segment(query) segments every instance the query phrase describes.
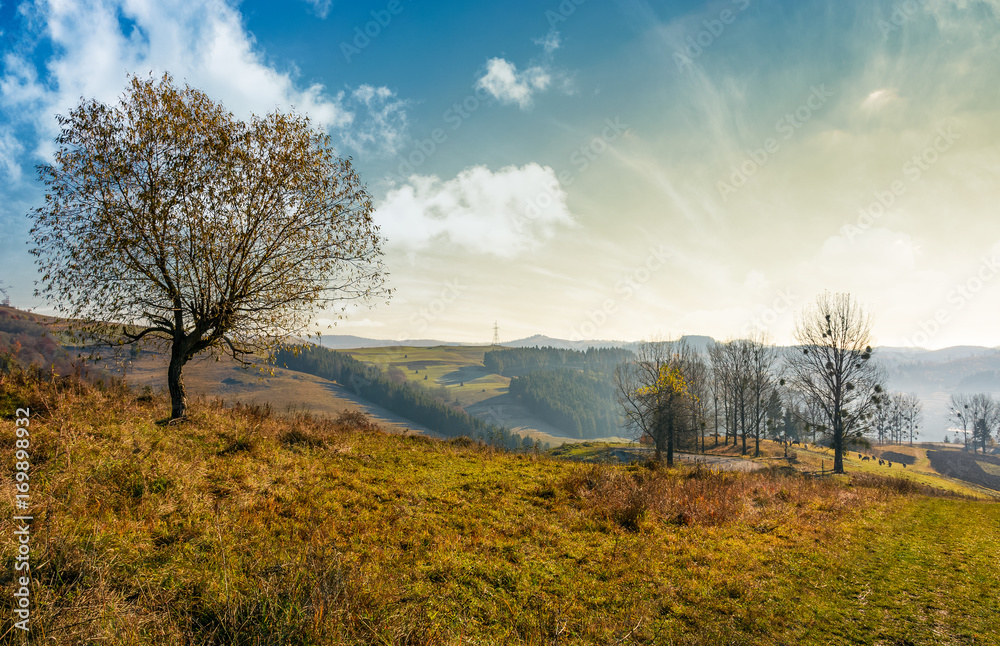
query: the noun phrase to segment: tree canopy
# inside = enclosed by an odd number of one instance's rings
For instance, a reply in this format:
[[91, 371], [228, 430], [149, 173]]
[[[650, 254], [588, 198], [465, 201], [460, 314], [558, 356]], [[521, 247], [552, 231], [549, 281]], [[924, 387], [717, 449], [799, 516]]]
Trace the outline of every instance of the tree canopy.
[[199, 352], [228, 353], [247, 366], [255, 353], [270, 356], [279, 341], [306, 331], [317, 309], [345, 299], [387, 297], [379, 231], [372, 219], [372, 200], [349, 161], [335, 155], [328, 136], [302, 115], [276, 112], [242, 121], [196, 88], [177, 88], [168, 74], [159, 79], [134, 77], [115, 106], [88, 99], [58, 120], [61, 128], [53, 164], [38, 167], [46, 188], [45, 205], [32, 211], [34, 253], [43, 275], [37, 294], [49, 298], [59, 310], [82, 321], [78, 333], [103, 342], [133, 342], [149, 335], [170, 345], [169, 383], [173, 418], [184, 417], [185, 401], [181, 368]]

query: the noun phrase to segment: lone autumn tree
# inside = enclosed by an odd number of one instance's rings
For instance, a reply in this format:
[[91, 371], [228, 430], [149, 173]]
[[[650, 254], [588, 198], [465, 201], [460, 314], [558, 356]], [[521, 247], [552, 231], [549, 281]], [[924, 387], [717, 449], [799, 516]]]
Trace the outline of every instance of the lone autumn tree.
[[176, 87], [168, 74], [159, 79], [131, 77], [128, 88], [115, 106], [87, 99], [58, 121], [61, 127], [53, 164], [38, 167], [46, 188], [45, 205], [32, 211], [34, 254], [43, 275], [36, 293], [79, 322], [76, 333], [91, 342], [125, 344], [149, 337], [169, 346], [168, 385], [172, 403], [171, 420], [185, 417], [186, 401], [181, 369], [198, 353], [228, 354], [245, 367], [252, 364], [255, 356], [269, 358], [278, 344], [307, 330], [316, 310], [339, 301], [387, 296], [379, 230], [372, 220], [372, 200], [349, 161], [336, 156], [327, 136], [303, 116], [276, 112], [242, 122], [198, 89]]
[[872, 320], [870, 314], [849, 295], [825, 293], [817, 297], [816, 302], [801, 313], [796, 323], [794, 335], [798, 345], [790, 351], [787, 361], [790, 384], [820, 418], [814, 421], [829, 430], [834, 450], [834, 473], [844, 473], [843, 456], [848, 441], [860, 438], [883, 394], [881, 370], [873, 358]]

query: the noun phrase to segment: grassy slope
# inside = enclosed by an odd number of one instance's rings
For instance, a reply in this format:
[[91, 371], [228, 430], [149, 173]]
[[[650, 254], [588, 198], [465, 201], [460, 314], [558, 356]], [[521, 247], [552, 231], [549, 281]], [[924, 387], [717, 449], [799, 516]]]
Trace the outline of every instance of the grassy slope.
[[[898, 483], [858, 479], [853, 486], [768, 473], [729, 475], [587, 466], [534, 456], [498, 454], [460, 444], [387, 435], [351, 419], [337, 423], [268, 417], [253, 409], [230, 410], [202, 404], [184, 426], [162, 427], [152, 423], [168, 413], [165, 401], [138, 402], [127, 389], [59, 388], [5, 378], [1, 388], [32, 407], [34, 636], [40, 643], [179, 644], [457, 644], [461, 643], [890, 644], [992, 644], [1000, 640], [997, 555], [1000, 512], [998, 504], [897, 494]], [[10, 537], [13, 493], [7, 461], [0, 505], [0, 532]], [[11, 604], [13, 543], [3, 541], [0, 597]], [[3, 420], [0, 443], [11, 447], [14, 423]], [[0, 632], [9, 641], [10, 614], [3, 614]]]
[[[221, 398], [231, 402], [266, 405], [277, 411], [299, 411], [317, 415], [337, 416], [344, 412], [361, 412], [374, 418], [381, 425], [395, 432], [413, 431], [437, 436], [434, 432], [426, 427], [368, 402], [335, 383], [309, 374], [277, 368], [269, 375], [253, 369], [243, 369], [229, 357], [222, 357], [220, 362], [206, 356], [191, 361], [185, 366], [183, 376], [187, 393], [193, 397]], [[168, 357], [164, 354], [145, 349], [138, 359], [128, 365], [126, 373], [128, 384], [139, 387], [148, 386], [165, 392]]]
[[565, 432], [537, 418], [508, 394], [510, 378], [490, 372], [483, 366], [484, 353], [492, 348], [486, 346], [439, 346], [430, 348], [400, 347], [370, 348], [343, 351], [356, 359], [374, 364], [386, 371], [391, 367], [396, 367], [403, 371], [407, 379], [431, 388], [446, 387], [450, 396], [471, 414], [499, 426], [504, 426], [521, 435], [556, 446], [567, 442], [572, 443], [582, 440], [565, 437]]
[[384, 370], [394, 367], [400, 368], [409, 380], [433, 388], [440, 386], [447, 387], [451, 396], [464, 407], [506, 393], [510, 379], [488, 372], [483, 366], [483, 356], [490, 347], [476, 346], [439, 346], [428, 348], [404, 347], [370, 348], [342, 351], [356, 359], [377, 365]]

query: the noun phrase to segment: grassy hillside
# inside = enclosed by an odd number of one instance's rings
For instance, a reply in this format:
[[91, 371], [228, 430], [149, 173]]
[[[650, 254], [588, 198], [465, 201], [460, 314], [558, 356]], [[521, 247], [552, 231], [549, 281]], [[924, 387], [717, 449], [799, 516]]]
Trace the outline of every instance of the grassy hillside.
[[483, 365], [484, 354], [489, 348], [485, 346], [437, 346], [432, 348], [402, 347], [372, 348], [342, 351], [359, 360], [374, 364], [387, 372], [392, 368], [399, 369], [407, 380], [414, 381], [431, 388], [442, 386], [448, 388], [449, 395], [463, 407], [506, 393], [510, 379], [490, 372]]
[[[167, 401], [137, 396], [124, 387], [90, 387], [71, 380], [50, 383], [2, 373], [0, 389], [9, 405], [31, 407], [32, 638], [36, 643], [175, 644], [990, 644], [1000, 641], [997, 553], [1000, 548], [1000, 506], [994, 503], [924, 496], [916, 484], [868, 474], [846, 480], [814, 479], [772, 471], [738, 474], [582, 465], [540, 456], [496, 453], [465, 441], [447, 442], [385, 434], [354, 414], [332, 421], [273, 417], [261, 408], [195, 403], [191, 421], [174, 427], [156, 424], [169, 413]], [[3, 463], [0, 531], [12, 537], [13, 460]], [[15, 544], [0, 542], [0, 598], [12, 605]], [[4, 408], [0, 444], [13, 446], [12, 408]], [[4, 643], [21, 643], [6, 612], [0, 624]]]
[[[933, 449], [916, 446], [900, 446], [888, 445], [866, 453], [870, 456], [883, 457], [893, 461], [893, 466], [879, 465], [877, 460], [862, 461], [856, 452], [844, 455], [845, 469], [850, 474], [862, 476], [890, 477], [914, 484], [919, 487], [929, 487], [946, 493], [987, 500], [1000, 499], [1000, 488], [990, 486], [988, 470], [995, 467], [987, 460], [998, 462], [996, 458], [967, 454], [952, 446], [942, 444]], [[746, 460], [765, 467], [787, 467], [805, 474], [822, 474], [831, 470], [834, 456], [832, 449], [809, 444], [808, 448], [798, 445], [787, 449], [778, 442], [764, 440], [761, 444], [762, 455], [757, 458], [741, 456], [741, 447], [732, 445], [707, 446], [707, 455], [730, 460]], [[653, 449], [639, 448], [633, 443], [584, 442], [553, 449], [552, 454], [568, 459], [595, 462], [643, 460]], [[948, 464], [973, 465], [960, 473], [935, 469], [928, 454], [949, 456]], [[902, 467], [899, 460], [907, 460], [907, 467]], [[701, 459], [699, 455], [692, 455], [693, 460]]]
[[447, 388], [449, 401], [454, 401], [469, 413], [494, 425], [505, 427], [516, 433], [553, 446], [582, 440], [567, 437], [570, 433], [539, 418], [508, 392], [510, 379], [490, 371], [483, 366], [484, 354], [492, 348], [486, 346], [439, 346], [430, 348], [402, 347], [367, 348], [341, 351], [357, 359], [376, 365], [386, 372], [398, 370], [397, 375], [431, 388]]
[[[276, 412], [295, 411], [334, 417], [346, 412], [362, 413], [371, 417], [388, 430], [436, 435], [431, 429], [404, 418], [360, 398], [342, 386], [316, 376], [275, 367], [272, 374], [243, 369], [229, 357], [222, 357], [219, 361], [206, 357], [197, 358], [186, 365], [183, 373], [186, 390], [190, 395], [271, 407]], [[157, 391], [166, 392], [167, 363], [170, 357], [165, 353], [152, 351], [147, 349], [127, 365], [126, 376], [129, 385], [141, 388], [147, 386]]]

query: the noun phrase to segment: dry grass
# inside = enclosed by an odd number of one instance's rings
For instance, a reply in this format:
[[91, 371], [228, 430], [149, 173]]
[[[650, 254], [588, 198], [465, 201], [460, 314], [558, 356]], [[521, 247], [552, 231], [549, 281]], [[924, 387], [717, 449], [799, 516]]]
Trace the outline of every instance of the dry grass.
[[[504, 454], [463, 438], [447, 442], [386, 434], [361, 415], [323, 419], [301, 414], [278, 416], [265, 405], [225, 406], [218, 401], [197, 400], [186, 424], [162, 425], [169, 403], [113, 383], [95, 385], [17, 373], [0, 375], [0, 413], [9, 421], [12, 405], [32, 407], [32, 642], [51, 644], [555, 644], [904, 643], [992, 643], [997, 636], [995, 591], [1000, 575], [987, 563], [997, 551], [997, 505], [927, 498], [887, 481], [815, 479], [774, 471], [746, 474], [583, 465], [538, 456]], [[10, 537], [13, 495], [10, 460], [0, 466], [0, 532]], [[0, 600], [12, 604], [14, 545], [8, 539], [0, 544]], [[0, 618], [0, 642], [21, 643], [8, 613]], [[14, 424], [3, 420], [0, 444], [11, 445]]]
[[[864, 489], [846, 489], [837, 481], [804, 477], [788, 470], [771, 469], [748, 473], [717, 471], [696, 466], [677, 470], [636, 467], [623, 468], [595, 464], [580, 467], [561, 482], [562, 487], [572, 494], [580, 507], [598, 517], [610, 520], [630, 531], [640, 530], [643, 522], [712, 527], [739, 522], [754, 526], [778, 521], [779, 515], [794, 509], [801, 518], [812, 509], [825, 510], [859, 508], [884, 498], [884, 487], [891, 479], [876, 483], [874, 479], [855, 483]], [[899, 488], [894, 481], [891, 490], [900, 493], [927, 493], [931, 488]]]

